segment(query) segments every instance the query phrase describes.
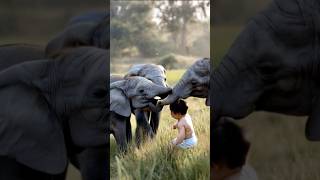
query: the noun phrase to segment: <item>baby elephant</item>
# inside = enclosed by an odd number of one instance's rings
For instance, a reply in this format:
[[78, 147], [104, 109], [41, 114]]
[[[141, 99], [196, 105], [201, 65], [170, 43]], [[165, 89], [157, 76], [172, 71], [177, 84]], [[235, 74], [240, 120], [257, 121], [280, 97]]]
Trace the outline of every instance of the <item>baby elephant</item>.
[[114, 81], [111, 78], [110, 91], [110, 133], [114, 135], [115, 139], [121, 150], [126, 149], [127, 143], [131, 138], [131, 127], [130, 120], [131, 112], [135, 109], [142, 109], [149, 108], [150, 103], [153, 101], [154, 97], [168, 95], [172, 89], [168, 87], [164, 87], [156, 84], [146, 78], [137, 76], [129, 77], [122, 80]]

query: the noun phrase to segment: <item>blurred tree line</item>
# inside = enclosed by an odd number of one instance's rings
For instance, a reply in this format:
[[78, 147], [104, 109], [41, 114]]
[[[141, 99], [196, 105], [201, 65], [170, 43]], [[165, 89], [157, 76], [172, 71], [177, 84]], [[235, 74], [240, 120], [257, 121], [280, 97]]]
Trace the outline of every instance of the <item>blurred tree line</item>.
[[84, 12], [96, 10], [105, 10], [107, 7], [107, 2], [104, 0], [89, 0], [91, 1], [83, 0], [54, 0], [56, 1], [48, 0], [0, 0], [0, 43], [13, 43], [17, 42], [34, 43], [44, 43], [63, 28], [70, 18]]
[[212, 18], [215, 25], [223, 25], [227, 24], [232, 25], [243, 25], [250, 18], [263, 9], [271, 0], [214, 0], [213, 4], [213, 12], [211, 18]]
[[[170, 0], [166, 1], [150, 1], [146, 2], [128, 1], [111, 1], [111, 29], [110, 33], [111, 37], [111, 55], [115, 57], [140, 55], [146, 57], [162, 56], [172, 52], [186, 54], [197, 54], [191, 51], [191, 46], [204, 45], [206, 40], [207, 51], [209, 52], [209, 22], [201, 22], [198, 16], [200, 12], [205, 17], [209, 17], [209, 1], [187, 1]], [[202, 31], [206, 29], [207, 31], [202, 33], [202, 37], [197, 37], [197, 40], [190, 40], [191, 31]], [[155, 21], [154, 13], [156, 13], [156, 19]], [[198, 52], [203, 56], [204, 56], [202, 52]]]

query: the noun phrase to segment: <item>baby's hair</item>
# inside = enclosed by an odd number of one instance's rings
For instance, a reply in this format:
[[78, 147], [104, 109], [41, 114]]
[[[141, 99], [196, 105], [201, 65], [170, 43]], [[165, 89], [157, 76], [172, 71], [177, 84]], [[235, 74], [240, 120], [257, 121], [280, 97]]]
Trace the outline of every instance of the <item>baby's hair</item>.
[[220, 121], [216, 125], [211, 132], [212, 133], [211, 138], [211, 164], [225, 164], [228, 168], [233, 169], [238, 167], [242, 167], [246, 161], [246, 157], [250, 147], [250, 143], [246, 140], [243, 134], [242, 129], [229, 118], [224, 117], [218, 120]]
[[170, 110], [175, 113], [180, 113], [181, 115], [185, 115], [187, 113], [188, 107], [185, 101], [181, 99], [178, 99], [178, 100], [171, 104], [170, 105]]

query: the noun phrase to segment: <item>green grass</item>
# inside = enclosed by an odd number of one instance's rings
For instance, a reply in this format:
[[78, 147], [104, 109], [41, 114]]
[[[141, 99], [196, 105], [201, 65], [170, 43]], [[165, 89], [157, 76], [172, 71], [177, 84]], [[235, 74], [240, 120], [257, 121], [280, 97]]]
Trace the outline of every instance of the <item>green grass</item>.
[[[170, 112], [167, 106], [163, 109], [158, 133], [155, 139], [146, 142], [138, 149], [132, 144], [127, 154], [123, 155], [119, 154], [113, 137], [111, 137], [111, 147], [110, 151], [111, 163], [111, 179], [140, 179], [173, 179], [171, 180], [180, 179], [209, 179], [209, 152], [210, 118], [209, 108], [205, 106], [204, 99], [194, 98], [188, 98], [187, 101], [189, 108], [189, 113], [193, 119], [195, 130], [199, 140], [197, 148], [186, 150], [172, 150], [168, 148], [169, 143], [177, 134], [177, 130], [173, 130], [172, 126], [176, 121], [170, 116]], [[185, 70], [173, 70], [167, 72], [167, 79], [171, 85], [175, 84]], [[136, 126], [134, 117], [132, 117], [131, 122], [133, 126], [132, 130], [134, 131]]]
[[186, 70], [184, 69], [174, 69], [176, 70], [171, 70], [167, 71], [166, 75], [167, 77], [167, 83], [172, 86], [177, 82], [179, 81], [179, 80], [182, 76]]

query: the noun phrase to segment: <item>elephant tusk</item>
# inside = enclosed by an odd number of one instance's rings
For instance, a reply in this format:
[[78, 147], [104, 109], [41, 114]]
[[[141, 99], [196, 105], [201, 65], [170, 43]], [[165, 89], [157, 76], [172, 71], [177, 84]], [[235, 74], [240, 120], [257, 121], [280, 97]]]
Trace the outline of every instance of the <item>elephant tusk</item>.
[[158, 96], [155, 96], [154, 99], [156, 100], [160, 100], [162, 98]]

